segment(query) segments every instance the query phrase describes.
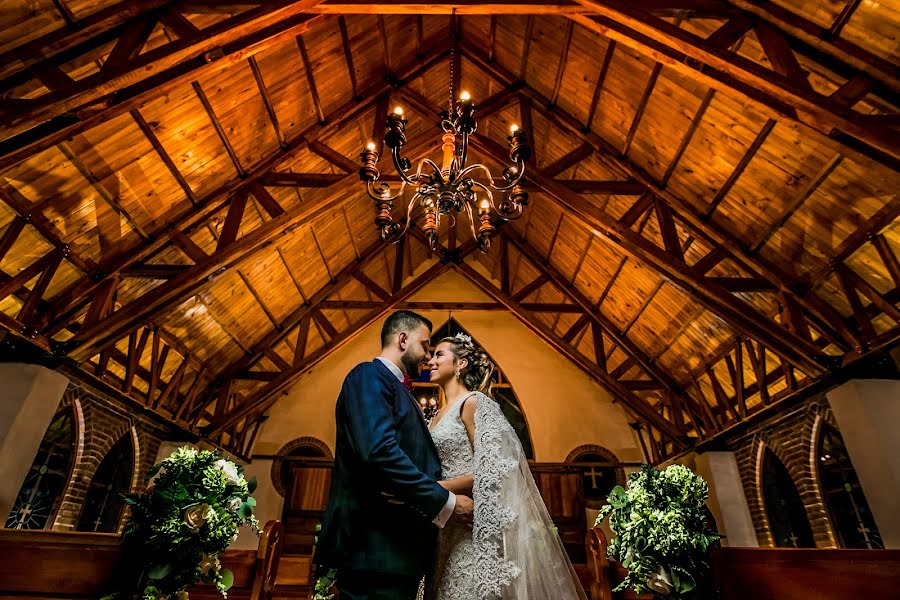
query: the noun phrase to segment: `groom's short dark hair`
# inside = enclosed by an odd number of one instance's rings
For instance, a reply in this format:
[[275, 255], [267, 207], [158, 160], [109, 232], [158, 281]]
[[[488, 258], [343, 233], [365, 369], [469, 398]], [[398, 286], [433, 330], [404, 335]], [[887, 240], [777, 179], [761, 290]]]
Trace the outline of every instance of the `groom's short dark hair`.
[[394, 312], [388, 316], [383, 325], [381, 335], [382, 348], [386, 347], [390, 342], [393, 337], [401, 332], [407, 332], [412, 331], [423, 325], [427, 327], [431, 332], [432, 326], [431, 321], [414, 312], [406, 310], [400, 310]]

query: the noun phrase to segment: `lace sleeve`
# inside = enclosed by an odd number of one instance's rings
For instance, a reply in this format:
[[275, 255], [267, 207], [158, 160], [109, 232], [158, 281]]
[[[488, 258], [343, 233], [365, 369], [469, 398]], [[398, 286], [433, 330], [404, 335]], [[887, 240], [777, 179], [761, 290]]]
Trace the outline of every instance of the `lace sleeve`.
[[481, 600], [519, 600], [543, 598], [558, 600], [586, 600], [586, 596], [578, 581], [556, 529], [551, 520], [532, 476], [528, 462], [517, 436], [496, 402], [480, 393], [475, 418], [474, 459], [475, 464], [473, 496], [475, 506], [473, 533], [477, 598]]

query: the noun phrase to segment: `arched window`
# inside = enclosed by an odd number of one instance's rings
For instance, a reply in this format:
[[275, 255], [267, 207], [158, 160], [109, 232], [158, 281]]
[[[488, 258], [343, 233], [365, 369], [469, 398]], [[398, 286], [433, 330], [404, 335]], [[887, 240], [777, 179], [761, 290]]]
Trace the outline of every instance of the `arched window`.
[[587, 507], [600, 508], [607, 503], [607, 498], [612, 489], [617, 485], [625, 485], [625, 478], [623, 469], [615, 464], [620, 463], [614, 454], [602, 447], [593, 445], [585, 445], [574, 449], [566, 459], [566, 463], [595, 463], [583, 465], [582, 470], [583, 491]]
[[883, 548], [883, 543], [854, 468], [851, 462], [841, 435], [833, 426], [825, 423], [822, 428], [817, 447], [817, 464], [821, 490], [840, 546], [846, 548]]
[[802, 500], [787, 469], [770, 448], [765, 448], [762, 469], [762, 482], [764, 501], [770, 528], [776, 547], [812, 548], [815, 546], [812, 532]]
[[[534, 458], [533, 445], [524, 412], [511, 385], [496, 360], [492, 359], [495, 367], [493, 378], [492, 395], [499, 405], [502, 411], [516, 432], [528, 460]], [[414, 388], [413, 394], [422, 406], [427, 418], [433, 417], [443, 404], [442, 392], [437, 386], [429, 382], [429, 372], [423, 369], [420, 379], [413, 383]], [[444, 337], [451, 337], [459, 333], [470, 335], [475, 345], [487, 351], [474, 337], [467, 333], [455, 319], [451, 318], [434, 332], [431, 339], [431, 352]]]
[[122, 495], [129, 491], [132, 478], [134, 458], [134, 450], [131, 432], [126, 432], [112, 448], [100, 464], [91, 482], [86, 494], [83, 508], [76, 530], [96, 532], [117, 532], [125, 504]]
[[53, 519], [63, 495], [70, 473], [75, 453], [76, 435], [72, 408], [67, 407], [58, 412], [49, 426], [41, 443], [32, 465], [15, 500], [12, 510], [6, 519], [6, 527], [14, 529], [43, 529], [52, 527]]

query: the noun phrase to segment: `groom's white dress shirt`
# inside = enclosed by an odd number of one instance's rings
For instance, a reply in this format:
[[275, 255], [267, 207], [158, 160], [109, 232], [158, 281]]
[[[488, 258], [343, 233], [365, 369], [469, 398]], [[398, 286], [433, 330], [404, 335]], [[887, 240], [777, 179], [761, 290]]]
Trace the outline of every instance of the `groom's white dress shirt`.
[[[454, 512], [456, 501], [456, 495], [448, 491], [448, 498], [444, 507], [432, 522], [442, 529], [446, 524]], [[403, 382], [404, 375], [398, 366], [388, 359], [379, 356], [375, 358], [383, 363], [397, 378], [399, 381]]]

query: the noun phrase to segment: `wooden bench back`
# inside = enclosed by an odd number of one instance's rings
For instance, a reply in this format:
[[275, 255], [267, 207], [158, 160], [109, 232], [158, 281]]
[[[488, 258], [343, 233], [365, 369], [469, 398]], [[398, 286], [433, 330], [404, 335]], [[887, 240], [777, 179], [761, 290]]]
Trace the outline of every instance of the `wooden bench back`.
[[[843, 600], [900, 598], [900, 550], [806, 549], [720, 547], [713, 550], [711, 559], [713, 575], [720, 600]], [[591, 573], [591, 596], [593, 600], [615, 600], [631, 598], [650, 598], [653, 596], [636, 596], [630, 591], [615, 593], [611, 592], [624, 578], [627, 572], [620, 564], [607, 559], [607, 539], [602, 530], [595, 528], [588, 531], [587, 539], [588, 563]]]
[[[107, 591], [122, 566], [122, 538], [115, 534], [0, 529], [0, 600], [21, 597], [51, 597], [63, 600], [95, 599]], [[283, 533], [280, 521], [268, 521], [261, 534], [258, 550], [227, 550], [220, 557], [223, 567], [229, 568], [235, 575], [234, 591], [252, 600], [268, 600], [274, 588], [283, 539]], [[192, 591], [201, 587], [195, 585]]]
[[717, 587], [723, 600], [843, 600], [900, 598], [900, 550], [811, 549], [761, 548], [739, 548], [723, 547], [714, 552], [712, 564]]

